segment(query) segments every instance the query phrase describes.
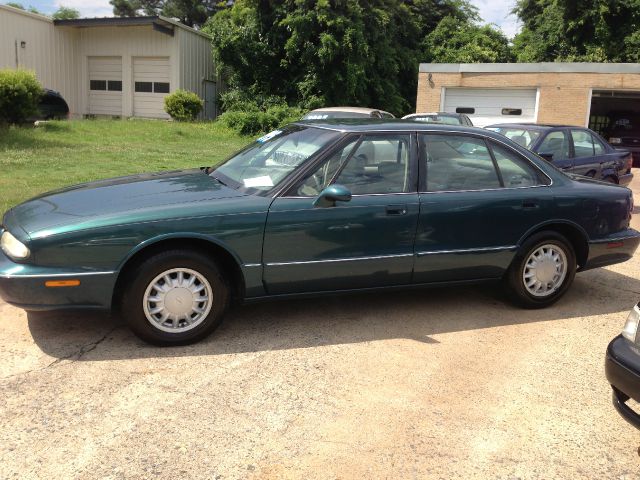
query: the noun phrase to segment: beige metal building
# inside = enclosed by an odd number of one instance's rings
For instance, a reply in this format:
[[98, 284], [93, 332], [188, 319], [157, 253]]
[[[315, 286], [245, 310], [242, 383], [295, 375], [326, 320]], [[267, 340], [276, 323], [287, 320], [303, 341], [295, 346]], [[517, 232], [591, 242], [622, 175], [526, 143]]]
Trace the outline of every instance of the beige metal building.
[[640, 112], [640, 64], [590, 63], [539, 63], [497, 64], [420, 64], [417, 98], [417, 112], [440, 111], [467, 113], [476, 126], [485, 126], [492, 123], [523, 122], [554, 123], [587, 126], [599, 131], [605, 129], [609, 120], [616, 112], [625, 111]]
[[60, 92], [69, 105], [72, 116], [78, 117], [100, 115], [126, 117], [169, 118], [164, 111], [164, 96], [180, 88], [195, 92], [206, 102], [202, 117], [211, 119], [217, 117], [216, 101], [220, 79], [216, 72], [211, 50], [211, 39], [203, 33], [164, 17], [102, 18], [96, 19], [56, 20], [0, 4], [0, 68], [25, 68], [33, 70], [44, 87]]

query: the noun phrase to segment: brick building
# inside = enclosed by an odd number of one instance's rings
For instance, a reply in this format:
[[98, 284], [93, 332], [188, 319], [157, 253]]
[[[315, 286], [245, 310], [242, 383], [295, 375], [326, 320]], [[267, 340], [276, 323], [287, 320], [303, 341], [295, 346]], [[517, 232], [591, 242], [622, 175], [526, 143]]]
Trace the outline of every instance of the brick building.
[[537, 63], [497, 64], [420, 64], [417, 98], [417, 112], [442, 111], [467, 113], [476, 125], [483, 126], [493, 123], [518, 122], [555, 123], [588, 126], [601, 133], [605, 132], [613, 118], [625, 112], [640, 113], [640, 64], [572, 63]]

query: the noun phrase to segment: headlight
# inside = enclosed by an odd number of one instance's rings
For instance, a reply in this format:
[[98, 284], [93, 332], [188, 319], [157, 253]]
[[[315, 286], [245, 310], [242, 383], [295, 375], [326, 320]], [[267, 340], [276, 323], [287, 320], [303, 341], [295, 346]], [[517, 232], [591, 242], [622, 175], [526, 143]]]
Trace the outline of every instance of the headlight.
[[632, 342], [636, 342], [638, 328], [640, 321], [640, 308], [636, 304], [629, 314], [622, 332], [623, 336]]
[[29, 249], [22, 243], [18, 240], [9, 232], [5, 231], [2, 235], [0, 241], [0, 245], [5, 254], [15, 259], [26, 259], [30, 254]]
[[621, 144], [622, 142], [621, 138], [617, 137], [613, 137], [609, 138], [609, 143], [612, 144]]

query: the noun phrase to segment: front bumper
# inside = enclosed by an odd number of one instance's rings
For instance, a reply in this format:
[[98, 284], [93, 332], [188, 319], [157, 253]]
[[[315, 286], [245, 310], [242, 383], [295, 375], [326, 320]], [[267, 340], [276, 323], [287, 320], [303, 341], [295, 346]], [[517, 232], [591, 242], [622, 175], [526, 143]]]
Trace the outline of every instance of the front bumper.
[[587, 261], [579, 270], [582, 271], [605, 266], [624, 262], [632, 258], [633, 255], [640, 244], [640, 232], [633, 229], [628, 229], [597, 240], [589, 242], [589, 251]]
[[[111, 305], [113, 292], [117, 278], [117, 272], [105, 272], [79, 268], [54, 268], [15, 263], [0, 250], [0, 297], [8, 303], [26, 310], [48, 310], [80, 308], [88, 308], [109, 309]], [[71, 287], [49, 287], [45, 285], [47, 281], [79, 280], [80, 285]]]
[[613, 390], [613, 405], [621, 416], [636, 428], [640, 429], [640, 415], [625, 403], [631, 398], [636, 401], [640, 401], [640, 351], [637, 346], [625, 338], [619, 335], [610, 342], [607, 349], [605, 361], [605, 371], [607, 379], [611, 385]]

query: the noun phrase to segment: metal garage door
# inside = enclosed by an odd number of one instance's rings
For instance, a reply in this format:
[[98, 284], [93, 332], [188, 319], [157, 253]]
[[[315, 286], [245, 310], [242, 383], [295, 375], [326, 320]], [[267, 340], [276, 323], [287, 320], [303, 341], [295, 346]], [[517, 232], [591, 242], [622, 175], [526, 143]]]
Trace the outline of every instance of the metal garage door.
[[476, 126], [482, 127], [494, 123], [523, 122], [536, 122], [536, 115], [537, 89], [469, 88], [446, 88], [444, 94], [444, 111], [449, 112], [466, 113]]
[[88, 57], [89, 85], [89, 101], [88, 110], [89, 114], [121, 116], [122, 112], [122, 61], [121, 57]]
[[170, 91], [170, 63], [168, 57], [137, 57], [133, 59], [134, 93], [133, 103], [134, 107], [134, 116], [140, 117], [157, 118], [169, 118], [164, 109], [164, 98]]

